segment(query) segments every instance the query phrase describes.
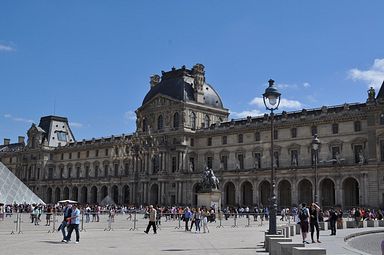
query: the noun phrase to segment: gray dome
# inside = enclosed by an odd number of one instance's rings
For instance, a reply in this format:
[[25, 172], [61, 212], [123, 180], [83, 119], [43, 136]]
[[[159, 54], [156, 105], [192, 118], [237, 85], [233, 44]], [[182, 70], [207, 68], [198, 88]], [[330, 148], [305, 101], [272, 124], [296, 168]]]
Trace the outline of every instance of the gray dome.
[[[160, 94], [165, 95], [178, 100], [186, 102], [189, 101], [196, 101], [194, 87], [193, 88], [194, 79], [192, 75], [191, 70], [186, 69], [184, 67], [178, 70], [174, 69], [168, 72], [163, 72], [160, 82], [152, 86], [150, 90], [144, 98], [142, 105], [144, 105], [157, 95]], [[223, 109], [223, 106], [221, 98], [211, 85], [205, 83], [203, 84], [204, 100], [204, 104], [211, 107]]]

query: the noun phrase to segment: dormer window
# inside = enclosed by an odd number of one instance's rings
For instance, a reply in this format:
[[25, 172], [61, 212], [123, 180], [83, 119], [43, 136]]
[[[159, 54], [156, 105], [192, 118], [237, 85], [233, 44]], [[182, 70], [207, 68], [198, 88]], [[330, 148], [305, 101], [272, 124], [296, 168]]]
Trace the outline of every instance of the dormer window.
[[59, 141], [63, 141], [66, 142], [67, 140], [67, 136], [66, 132], [60, 132], [62, 131], [58, 132], [57, 133], [57, 137]]

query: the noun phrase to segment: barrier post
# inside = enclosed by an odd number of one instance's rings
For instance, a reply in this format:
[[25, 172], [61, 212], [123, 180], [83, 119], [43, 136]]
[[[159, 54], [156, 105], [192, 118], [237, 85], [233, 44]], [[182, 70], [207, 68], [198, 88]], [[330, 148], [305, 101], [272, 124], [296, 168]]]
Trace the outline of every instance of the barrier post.
[[250, 214], [245, 215], [247, 216], [247, 225], [244, 226], [246, 227], [251, 227], [250, 222]]
[[57, 231], [56, 228], [56, 211], [54, 211], [52, 215], [53, 219], [52, 217], [52, 230], [48, 230], [48, 233], [53, 233]]
[[137, 217], [137, 213], [135, 210], [134, 214], [133, 225], [133, 227], [128, 230], [130, 231], [134, 231], [139, 229], [136, 227]]
[[234, 226], [233, 224], [232, 228], [238, 227], [237, 224], [237, 214], [235, 214], [234, 217]]
[[224, 226], [222, 224], [222, 213], [219, 209], [218, 215], [219, 221], [219, 226], [216, 226], [216, 228], [224, 228]]
[[18, 220], [19, 224], [18, 222], [18, 234], [22, 234], [23, 233], [21, 228], [22, 218], [22, 214], [19, 212], [16, 213], [19, 215]]
[[14, 221], [15, 225], [15, 231], [12, 230], [10, 234], [12, 235], [17, 233], [18, 231], [19, 213], [17, 213], [16, 220]]
[[82, 211], [81, 225], [81, 227], [80, 232], [84, 231], [85, 233], [86, 231], [84, 227], [84, 214]]
[[181, 216], [179, 213], [178, 218], [178, 226], [174, 228], [177, 229], [181, 229]]
[[110, 214], [108, 217], [107, 223], [108, 222], [107, 228], [104, 229], [104, 231], [113, 231], [112, 224], [112, 219]]

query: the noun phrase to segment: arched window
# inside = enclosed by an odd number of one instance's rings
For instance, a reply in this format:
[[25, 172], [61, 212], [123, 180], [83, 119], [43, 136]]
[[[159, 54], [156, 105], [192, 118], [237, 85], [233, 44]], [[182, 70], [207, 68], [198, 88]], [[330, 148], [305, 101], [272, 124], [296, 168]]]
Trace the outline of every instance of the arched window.
[[190, 115], [190, 123], [191, 129], [196, 129], [196, 114], [193, 112], [191, 112]]
[[210, 119], [208, 115], [205, 115], [204, 122], [204, 127], [207, 128], [210, 126]]
[[162, 130], [163, 128], [163, 117], [161, 114], [158, 118], [158, 120], [157, 124], [158, 130]]
[[178, 128], [179, 126], [180, 121], [179, 114], [180, 113], [176, 112], [173, 117], [173, 126], [174, 128]]

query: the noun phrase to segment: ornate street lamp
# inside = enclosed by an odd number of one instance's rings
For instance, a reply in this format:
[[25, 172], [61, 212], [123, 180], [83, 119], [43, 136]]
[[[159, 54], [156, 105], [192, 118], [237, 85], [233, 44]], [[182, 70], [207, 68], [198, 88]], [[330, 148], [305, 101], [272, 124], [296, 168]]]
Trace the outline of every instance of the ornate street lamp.
[[274, 111], [278, 109], [280, 103], [280, 99], [281, 93], [277, 89], [274, 84], [274, 80], [270, 79], [268, 82], [269, 86], [265, 91], [263, 95], [263, 101], [266, 109], [271, 111], [270, 115], [271, 123], [271, 147], [270, 151], [271, 159], [271, 201], [269, 213], [269, 234], [277, 234], [276, 218], [277, 210], [277, 201], [275, 191], [275, 187], [276, 185], [275, 180], [274, 157], [274, 149], [273, 151], [274, 146], [273, 142], [274, 138]]
[[317, 204], [319, 202], [318, 199], [317, 185], [318, 175], [318, 158], [319, 148], [321, 143], [316, 133], [313, 137], [312, 142], [312, 148], [314, 152], [314, 158], [315, 176], [315, 185], [314, 200]]

